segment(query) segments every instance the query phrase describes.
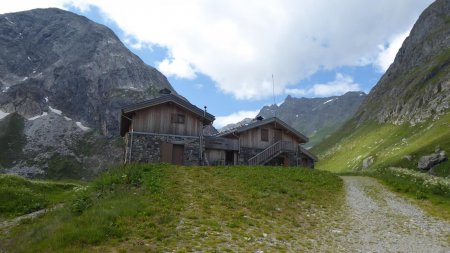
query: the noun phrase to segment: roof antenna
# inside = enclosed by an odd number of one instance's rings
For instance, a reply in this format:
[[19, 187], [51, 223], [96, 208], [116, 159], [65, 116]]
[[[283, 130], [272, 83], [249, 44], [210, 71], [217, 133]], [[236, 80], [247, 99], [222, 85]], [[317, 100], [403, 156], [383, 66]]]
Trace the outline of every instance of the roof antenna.
[[[272, 77], [273, 91], [273, 95], [274, 105], [276, 105], [276, 99], [274, 89], [274, 76], [272, 73]], [[277, 113], [275, 109], [274, 111], [274, 117], [276, 117], [276, 113]]]

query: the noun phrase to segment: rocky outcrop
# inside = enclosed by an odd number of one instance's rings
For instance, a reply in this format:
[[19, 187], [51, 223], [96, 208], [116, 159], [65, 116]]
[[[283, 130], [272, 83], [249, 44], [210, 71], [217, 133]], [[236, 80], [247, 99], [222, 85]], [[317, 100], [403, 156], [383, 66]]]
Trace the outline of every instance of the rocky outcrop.
[[362, 167], [363, 169], [367, 169], [369, 167], [374, 163], [374, 159], [373, 156], [368, 156], [370, 157], [365, 158], [362, 163]]
[[359, 124], [369, 120], [399, 124], [409, 123], [413, 125], [435, 117], [447, 112], [450, 107], [449, 103], [450, 95], [450, 0], [437, 0], [428, 7], [421, 15], [397, 54], [394, 62], [389, 68], [369, 94], [356, 115]]
[[433, 167], [447, 160], [447, 156], [445, 151], [441, 150], [436, 150], [436, 152], [432, 154], [420, 157], [419, 161], [418, 162], [418, 168], [422, 170], [429, 170]]

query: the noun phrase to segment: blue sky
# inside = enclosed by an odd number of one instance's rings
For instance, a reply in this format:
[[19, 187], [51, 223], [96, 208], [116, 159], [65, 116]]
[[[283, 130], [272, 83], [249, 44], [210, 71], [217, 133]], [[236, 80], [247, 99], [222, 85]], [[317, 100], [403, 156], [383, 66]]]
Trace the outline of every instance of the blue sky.
[[[207, 106], [209, 112], [216, 116], [215, 126], [220, 127], [228, 123], [236, 122], [244, 117], [252, 117], [264, 105], [282, 102], [287, 95], [298, 97], [323, 97], [343, 94], [348, 91], [370, 91], [393, 60], [396, 53], [420, 14], [433, 1], [429, 0], [378, 0], [331, 0], [265, 1], [251, 0], [243, 2], [235, 0], [217, 1], [200, 0], [184, 1], [171, 0], [163, 1], [45, 0], [37, 1], [17, 0], [0, 7], [0, 13], [24, 10], [39, 7], [58, 7], [70, 10], [111, 28], [131, 51], [138, 55], [146, 63], [157, 68], [166, 75], [176, 91], [199, 107]], [[274, 88], [272, 84], [272, 73], [274, 77]]]

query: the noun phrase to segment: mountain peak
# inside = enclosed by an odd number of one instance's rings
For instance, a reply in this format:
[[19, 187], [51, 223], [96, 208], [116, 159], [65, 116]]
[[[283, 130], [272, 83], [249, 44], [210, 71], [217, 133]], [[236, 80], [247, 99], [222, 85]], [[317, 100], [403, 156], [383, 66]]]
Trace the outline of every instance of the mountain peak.
[[117, 113], [123, 105], [152, 98], [158, 95], [160, 89], [167, 88], [175, 92], [165, 77], [154, 68], [149, 66], [125, 47], [115, 34], [108, 28], [77, 14], [55, 8], [48, 8], [0, 15], [0, 33], [2, 37], [0, 44], [0, 93], [0, 109], [9, 113], [16, 112], [25, 117], [29, 118], [49, 111], [49, 105], [62, 111], [67, 116], [86, 123], [91, 127], [103, 129], [104, 134], [114, 133], [118, 128], [118, 118]]

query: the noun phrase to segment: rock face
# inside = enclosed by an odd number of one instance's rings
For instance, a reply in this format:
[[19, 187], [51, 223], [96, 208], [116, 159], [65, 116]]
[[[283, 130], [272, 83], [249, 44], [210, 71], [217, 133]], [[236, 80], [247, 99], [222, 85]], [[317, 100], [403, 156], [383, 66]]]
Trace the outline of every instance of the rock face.
[[404, 42], [396, 57], [394, 62], [389, 68], [369, 94], [367, 98], [357, 113], [357, 120], [361, 123], [368, 120], [373, 120], [382, 123], [386, 122], [398, 124], [409, 123], [413, 125], [446, 112], [449, 108], [450, 86], [450, 0], [437, 0], [426, 9], [421, 15], [411, 31], [410, 35]]
[[362, 168], [365, 169], [366, 169], [372, 165], [374, 161], [374, 158], [372, 156], [368, 156], [370, 157], [365, 158], [362, 163]]
[[[58, 177], [83, 177], [104, 169], [110, 164], [119, 163], [122, 159], [123, 145], [118, 144], [119, 109], [124, 105], [156, 97], [160, 89], [167, 88], [175, 92], [165, 76], [130, 52], [110, 29], [73, 13], [57, 9], [36, 9], [29, 11], [0, 15], [0, 116], [0, 127], [9, 131], [0, 131], [0, 149], [9, 155], [0, 155], [0, 171], [32, 176], [40, 175]], [[22, 126], [18, 129], [14, 124]]]
[[[362, 92], [349, 92], [341, 96], [336, 96], [321, 98], [295, 98], [288, 95], [280, 106], [276, 105], [266, 106], [260, 110], [259, 115], [265, 118], [276, 116], [297, 130], [311, 138], [308, 144], [310, 147], [340, 128], [343, 124], [347, 120], [353, 116], [367, 95]], [[222, 131], [244, 124], [251, 122], [252, 119], [246, 119], [238, 123], [229, 125], [221, 129]]]
[[435, 153], [430, 155], [424, 156], [422, 156], [419, 160], [418, 164], [418, 168], [424, 170], [429, 170], [434, 166], [447, 160], [447, 156], [445, 151], [439, 151], [439, 150]]
[[321, 98], [295, 98], [288, 95], [280, 106], [275, 105], [263, 107], [259, 114], [265, 118], [275, 116], [275, 115], [295, 128], [300, 130], [305, 134], [310, 135], [322, 128], [326, 126], [339, 125], [339, 126], [352, 116], [354, 115], [360, 105], [366, 97], [366, 94], [362, 92], [349, 92], [341, 96], [336, 96]]
[[161, 88], [173, 89], [164, 76], [155, 69], [147, 65], [135, 55], [129, 51], [109, 28], [91, 21], [84, 17], [58, 9], [37, 9], [29, 11], [0, 15], [0, 91], [0, 109], [9, 113], [16, 112], [25, 117], [29, 118], [49, 111], [50, 106], [61, 111], [67, 116], [81, 122], [89, 127], [101, 129], [102, 133], [106, 135], [116, 134], [118, 127], [118, 111], [123, 105], [154, 97]]

